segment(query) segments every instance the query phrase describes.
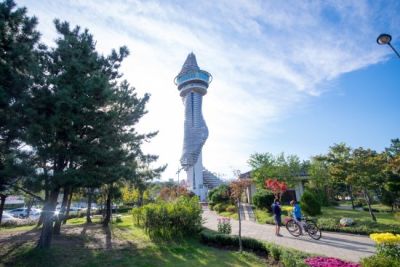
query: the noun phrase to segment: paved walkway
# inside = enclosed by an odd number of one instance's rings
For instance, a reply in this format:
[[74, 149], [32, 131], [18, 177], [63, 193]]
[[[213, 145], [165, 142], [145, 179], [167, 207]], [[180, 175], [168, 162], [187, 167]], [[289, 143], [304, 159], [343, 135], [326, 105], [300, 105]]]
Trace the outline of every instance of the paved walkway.
[[[350, 261], [357, 262], [362, 258], [373, 255], [375, 252], [375, 247], [373, 241], [367, 236], [340, 233], [322, 232], [322, 238], [319, 240], [313, 240], [308, 235], [299, 237], [298, 238], [291, 236], [285, 228], [281, 228], [281, 233], [284, 237], [275, 237], [274, 232], [275, 225], [264, 225], [249, 221], [242, 221], [242, 235], [244, 236], [263, 240], [287, 247], [297, 249], [305, 252], [318, 254]], [[220, 216], [207, 208], [203, 208], [203, 218], [205, 219], [204, 226], [213, 230], [217, 230], [217, 220]], [[238, 234], [238, 221], [232, 219], [232, 234]]]

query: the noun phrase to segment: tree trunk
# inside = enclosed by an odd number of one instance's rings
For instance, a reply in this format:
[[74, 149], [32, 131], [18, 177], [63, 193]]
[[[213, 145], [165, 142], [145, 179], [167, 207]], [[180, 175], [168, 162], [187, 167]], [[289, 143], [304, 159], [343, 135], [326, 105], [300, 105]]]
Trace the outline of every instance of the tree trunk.
[[109, 190], [107, 194], [106, 207], [106, 215], [103, 221], [103, 225], [104, 227], [108, 227], [109, 223], [111, 219], [111, 188], [109, 188]]
[[371, 206], [371, 202], [370, 197], [367, 191], [368, 190], [364, 188], [364, 191], [363, 189], [364, 194], [369, 210], [369, 212], [373, 221], [376, 222], [376, 220], [377, 222], [376, 217], [373, 212]]
[[67, 220], [68, 220], [70, 208], [73, 194], [73, 189], [71, 186], [69, 194], [68, 201], [66, 209], [66, 211], [63, 222], [62, 224], [66, 224]]
[[353, 211], [355, 209], [354, 200], [352, 192], [352, 188], [351, 185], [347, 187], [348, 192], [351, 202]]
[[6, 198], [7, 196], [3, 194], [1, 194], [0, 197], [1, 200], [0, 205], [0, 224], [1, 224], [3, 212]]
[[92, 223], [91, 216], [91, 206], [93, 190], [92, 188], [88, 188], [88, 199], [87, 206], [86, 219], [86, 223]]
[[33, 205], [34, 199], [29, 199], [27, 209], [27, 218], [29, 218], [31, 210]]
[[[36, 226], [37, 227], [41, 226], [43, 224], [44, 214], [45, 213], [44, 210], [45, 212], [44, 207], [40, 215], [38, 222]], [[47, 188], [45, 191], [45, 199], [44, 204], [46, 204], [49, 200], [49, 194]]]
[[43, 213], [43, 226], [41, 232], [40, 238], [37, 245], [37, 248], [50, 248], [52, 239], [53, 229], [53, 221], [54, 211], [56, 207], [57, 203], [58, 193], [59, 195], [60, 188], [56, 188], [52, 190], [51, 189], [48, 201], [45, 203]]
[[242, 252], [243, 250], [242, 244], [241, 233], [241, 221], [240, 206], [240, 199], [238, 199], [238, 211], [239, 227], [239, 234], [238, 232], [239, 240], [239, 252]]
[[60, 234], [61, 226], [62, 222], [65, 217], [65, 213], [66, 207], [68, 203], [68, 200], [70, 188], [69, 186], [65, 186], [64, 189], [62, 202], [60, 211], [56, 219], [53, 232], [55, 235], [59, 235]]

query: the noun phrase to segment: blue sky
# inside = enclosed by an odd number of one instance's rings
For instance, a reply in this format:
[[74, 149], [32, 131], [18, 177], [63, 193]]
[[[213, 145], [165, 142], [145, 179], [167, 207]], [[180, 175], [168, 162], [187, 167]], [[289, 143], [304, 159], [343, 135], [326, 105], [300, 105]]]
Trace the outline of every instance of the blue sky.
[[400, 61], [387, 46], [378, 46], [375, 39], [382, 31], [393, 35], [393, 45], [400, 49], [400, 1], [241, 1], [237, 0], [203, 1], [143, 1], [125, 0], [107, 1], [85, 0], [39, 0], [16, 0], [19, 5], [27, 6], [29, 13], [39, 17], [39, 30], [43, 33], [42, 40], [51, 45], [56, 36], [52, 20], [58, 18], [89, 29], [97, 41], [97, 49], [106, 54], [113, 48], [126, 44], [132, 53], [122, 66], [125, 77], [140, 93], [149, 92], [152, 96], [148, 107], [149, 113], [140, 124], [138, 130], [143, 131], [160, 130], [159, 135], [150, 143], [145, 146], [147, 152], [160, 155], [160, 163], [168, 163], [168, 167], [162, 178], [176, 177], [182, 145], [183, 133], [183, 106], [173, 79], [179, 71], [188, 53], [194, 52], [201, 68], [213, 74], [214, 79], [203, 102], [203, 113], [209, 129], [210, 135], [203, 149], [203, 163], [209, 170], [230, 177], [233, 169], [248, 170], [247, 161], [251, 153], [262, 152], [297, 154], [304, 159], [327, 151], [328, 147], [334, 143], [345, 142], [354, 147], [362, 146], [380, 150], [389, 144], [391, 138], [400, 137], [400, 104]]

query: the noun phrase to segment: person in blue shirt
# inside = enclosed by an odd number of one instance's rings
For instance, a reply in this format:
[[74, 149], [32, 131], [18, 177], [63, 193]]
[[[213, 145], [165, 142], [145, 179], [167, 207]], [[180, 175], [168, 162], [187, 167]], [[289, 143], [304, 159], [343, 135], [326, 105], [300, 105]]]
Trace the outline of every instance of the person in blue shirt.
[[272, 209], [274, 221], [276, 226], [275, 229], [275, 235], [278, 236], [283, 236], [280, 234], [281, 216], [281, 209], [279, 199], [275, 199], [273, 204], [272, 205]]
[[302, 215], [301, 208], [298, 202], [294, 200], [293, 199], [290, 203], [293, 207], [292, 216], [293, 214], [293, 219], [297, 222], [298, 222], [301, 227], [300, 232], [302, 235], [303, 230]]

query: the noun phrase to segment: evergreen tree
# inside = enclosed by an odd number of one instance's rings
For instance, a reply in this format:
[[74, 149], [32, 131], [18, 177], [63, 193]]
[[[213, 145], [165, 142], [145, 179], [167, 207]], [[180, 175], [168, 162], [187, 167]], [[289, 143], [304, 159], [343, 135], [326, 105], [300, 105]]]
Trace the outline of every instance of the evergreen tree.
[[[71, 30], [68, 23], [56, 20], [55, 25], [60, 38], [56, 40], [56, 47], [44, 53], [41, 62], [45, 69], [45, 75], [43, 81], [32, 89], [32, 100], [26, 108], [31, 115], [31, 121], [28, 127], [26, 142], [32, 146], [36, 155], [43, 164], [44, 168], [49, 170], [46, 182], [48, 190], [48, 197], [44, 207], [44, 212], [42, 232], [38, 245], [40, 247], [49, 247], [52, 239], [53, 223], [53, 216], [59, 193], [64, 190], [64, 195], [68, 195], [68, 189], [73, 185], [83, 185], [82, 181], [93, 175], [92, 167], [87, 167], [86, 164], [96, 162], [92, 159], [101, 153], [90, 154], [104, 147], [102, 137], [107, 135], [109, 130], [107, 124], [112, 116], [110, 109], [115, 100], [113, 89], [119, 77], [118, 69], [122, 60], [127, 54], [127, 48], [121, 48], [119, 53], [113, 51], [109, 57], [105, 57], [98, 54], [95, 49], [95, 42], [87, 30], [82, 31], [78, 26]], [[56, 232], [59, 232], [60, 219], [56, 221]], [[100, 157], [106, 158], [107, 154]]]
[[24, 102], [29, 96], [29, 91], [40, 69], [37, 63], [37, 55], [36, 51], [40, 35], [36, 30], [37, 18], [26, 16], [26, 8], [16, 8], [16, 3], [12, 0], [0, 1], [0, 196], [1, 200], [0, 209], [0, 223], [6, 196], [12, 191], [12, 185], [16, 183], [18, 179], [27, 174], [28, 169], [25, 160], [29, 158], [29, 153], [23, 152], [18, 148], [23, 146], [21, 138], [25, 129], [24, 124], [26, 117], [24, 111]]

